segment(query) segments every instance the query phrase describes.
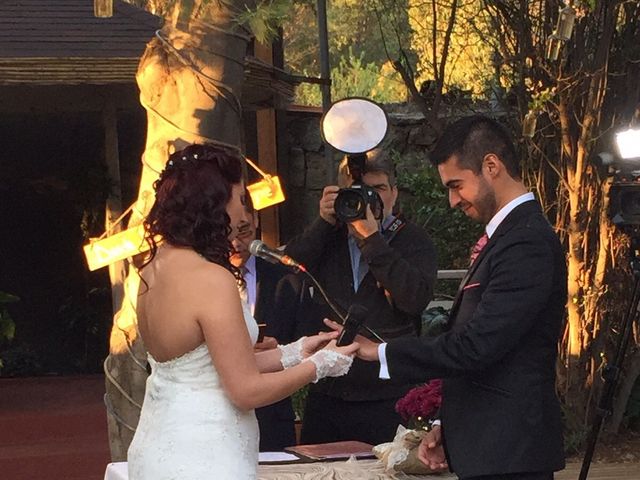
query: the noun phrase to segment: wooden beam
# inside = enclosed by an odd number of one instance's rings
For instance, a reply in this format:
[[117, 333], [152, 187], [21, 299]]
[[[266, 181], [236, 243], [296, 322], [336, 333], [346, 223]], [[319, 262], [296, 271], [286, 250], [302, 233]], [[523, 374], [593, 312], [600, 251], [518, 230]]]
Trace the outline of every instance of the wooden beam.
[[[111, 184], [110, 192], [106, 202], [105, 221], [105, 229], [111, 235], [121, 231], [121, 223], [116, 223], [122, 213], [122, 190], [121, 185], [117, 125], [117, 110], [111, 98], [106, 98], [103, 112], [104, 138], [105, 159]], [[126, 276], [125, 264], [122, 260], [109, 265], [109, 271], [112, 294], [112, 305], [114, 314], [120, 310], [124, 296], [124, 283]]]
[[48, 86], [0, 86], [0, 113], [21, 113], [34, 114], [84, 112], [102, 112], [105, 104], [105, 98], [109, 98], [116, 109], [134, 111], [141, 108], [139, 101], [139, 92], [135, 83], [116, 85], [70, 85]]
[[[256, 113], [257, 131], [258, 163], [261, 169], [272, 175], [277, 175], [277, 153], [276, 130], [276, 117], [274, 108], [260, 109]], [[262, 234], [262, 240], [269, 245], [277, 247], [280, 243], [278, 206], [273, 206], [260, 211], [260, 222]], [[254, 53], [255, 57], [271, 65], [273, 64], [271, 45], [264, 45], [256, 43], [254, 49]]]

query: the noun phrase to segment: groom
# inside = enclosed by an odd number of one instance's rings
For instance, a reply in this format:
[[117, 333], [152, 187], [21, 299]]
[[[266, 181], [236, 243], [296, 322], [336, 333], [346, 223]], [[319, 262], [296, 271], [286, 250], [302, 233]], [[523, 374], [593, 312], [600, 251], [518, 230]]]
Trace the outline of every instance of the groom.
[[[380, 361], [380, 376], [396, 382], [423, 382], [432, 378], [443, 378], [442, 427], [442, 444], [421, 445], [422, 458], [433, 467], [445, 461], [438, 456], [443, 445], [450, 468], [463, 480], [551, 480], [555, 471], [564, 468], [561, 414], [555, 391], [555, 363], [567, 297], [567, 276], [564, 253], [558, 239], [531, 193], [524, 186], [515, 149], [508, 133], [495, 120], [482, 116], [471, 116], [456, 121], [447, 128], [431, 155], [431, 161], [437, 167], [443, 184], [448, 190], [451, 207], [460, 209], [470, 218], [486, 225], [485, 234], [474, 249], [476, 256], [461, 284], [450, 313], [449, 330], [436, 338], [398, 338], [381, 345], [358, 336], [360, 359]], [[329, 322], [334, 330], [341, 327]]]

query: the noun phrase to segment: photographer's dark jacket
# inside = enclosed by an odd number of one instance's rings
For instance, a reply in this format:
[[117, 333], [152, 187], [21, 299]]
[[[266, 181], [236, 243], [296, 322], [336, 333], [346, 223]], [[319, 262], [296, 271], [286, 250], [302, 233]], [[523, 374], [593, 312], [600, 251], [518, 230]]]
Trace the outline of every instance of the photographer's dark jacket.
[[[365, 324], [385, 340], [406, 336], [418, 336], [420, 327], [421, 314], [431, 300], [437, 272], [436, 253], [432, 241], [424, 230], [409, 222], [404, 223], [388, 242], [380, 232], [358, 242], [363, 257], [369, 265], [369, 270], [355, 293], [346, 226], [336, 227], [318, 217], [300, 236], [288, 242], [285, 253], [303, 264], [317, 279], [333, 302], [346, 312], [351, 304], [358, 303], [369, 309]], [[315, 390], [349, 401], [366, 401], [399, 398], [412, 386], [378, 379], [378, 363], [355, 360], [347, 376], [322, 381], [311, 387]], [[301, 306], [293, 336], [311, 335], [328, 328], [323, 324], [324, 317], [339, 321], [318, 290], [306, 279], [301, 286]], [[362, 335], [372, 338], [368, 332], [361, 330]]]

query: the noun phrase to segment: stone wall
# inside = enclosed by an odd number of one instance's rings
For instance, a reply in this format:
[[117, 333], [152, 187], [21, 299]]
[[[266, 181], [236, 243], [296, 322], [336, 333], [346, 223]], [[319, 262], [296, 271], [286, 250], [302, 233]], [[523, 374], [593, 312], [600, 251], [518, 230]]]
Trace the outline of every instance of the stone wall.
[[[317, 217], [318, 205], [324, 186], [328, 184], [328, 169], [325, 154], [325, 146], [320, 133], [321, 112], [317, 111], [287, 111], [278, 116], [279, 143], [278, 147], [279, 165], [279, 174], [283, 182], [287, 200], [280, 207], [280, 237], [283, 244]], [[415, 153], [414, 164], [402, 166], [411, 170], [425, 167], [428, 163], [427, 150], [435, 140], [435, 134], [425, 123], [423, 115], [412, 113], [389, 113], [390, 128], [385, 141], [386, 148], [390, 148], [402, 153]], [[340, 153], [334, 153], [331, 168], [335, 173], [342, 157]]]

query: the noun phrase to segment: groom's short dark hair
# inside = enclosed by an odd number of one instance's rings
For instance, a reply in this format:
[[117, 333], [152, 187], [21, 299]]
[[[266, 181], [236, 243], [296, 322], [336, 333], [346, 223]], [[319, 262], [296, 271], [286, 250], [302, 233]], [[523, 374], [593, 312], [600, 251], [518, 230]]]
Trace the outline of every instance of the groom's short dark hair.
[[521, 179], [521, 170], [513, 140], [506, 128], [494, 119], [481, 115], [474, 115], [461, 118], [447, 126], [430, 155], [430, 160], [434, 166], [444, 163], [452, 157], [456, 156], [461, 167], [472, 170], [476, 174], [480, 173], [484, 157], [491, 152], [500, 158], [511, 178]]

